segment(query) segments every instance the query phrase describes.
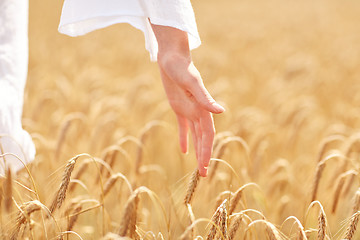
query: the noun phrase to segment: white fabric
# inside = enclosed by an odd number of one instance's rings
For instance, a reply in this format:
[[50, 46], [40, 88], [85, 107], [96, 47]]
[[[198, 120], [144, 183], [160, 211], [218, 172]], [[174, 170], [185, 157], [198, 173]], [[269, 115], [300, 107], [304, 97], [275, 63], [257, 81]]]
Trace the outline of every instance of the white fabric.
[[190, 50], [198, 47], [201, 43], [197, 28], [194, 14], [190, 0], [65, 0], [62, 11], [59, 27], [59, 32], [72, 36], [79, 36], [100, 28], [103, 28], [116, 23], [128, 23], [138, 29], [143, 31], [145, 38], [145, 47], [150, 53], [150, 57], [152, 61], [156, 61], [157, 57], [158, 47], [156, 39], [148, 19], [154, 24], [173, 27], [179, 29], [188, 33]]
[[[0, 3], [0, 92], [0, 144], [5, 153], [16, 154], [25, 164], [33, 160], [35, 155], [35, 147], [29, 134], [22, 129], [21, 120], [23, 104], [23, 96], [27, 76], [28, 54], [28, 0], [1, 0]], [[0, 174], [4, 174], [5, 164], [11, 167], [14, 172], [24, 167], [18, 159], [12, 155], [6, 155], [5, 158], [0, 156]], [[0, 155], [3, 154], [0, 147]]]

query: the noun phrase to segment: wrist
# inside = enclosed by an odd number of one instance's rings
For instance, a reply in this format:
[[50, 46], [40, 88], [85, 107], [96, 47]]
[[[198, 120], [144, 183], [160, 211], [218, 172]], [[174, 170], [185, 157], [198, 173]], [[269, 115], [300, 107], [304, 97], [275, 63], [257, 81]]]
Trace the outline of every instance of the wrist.
[[189, 46], [188, 37], [187, 33], [179, 29], [171, 27], [151, 24], [158, 43], [158, 58], [162, 59], [166, 59], [170, 57], [183, 57], [191, 61], [190, 51]]
[[158, 64], [160, 68], [165, 69], [171, 69], [175, 67], [179, 69], [183, 69], [191, 64], [192, 60], [190, 54], [185, 54], [182, 52], [170, 50], [171, 51], [159, 51], [158, 54]]

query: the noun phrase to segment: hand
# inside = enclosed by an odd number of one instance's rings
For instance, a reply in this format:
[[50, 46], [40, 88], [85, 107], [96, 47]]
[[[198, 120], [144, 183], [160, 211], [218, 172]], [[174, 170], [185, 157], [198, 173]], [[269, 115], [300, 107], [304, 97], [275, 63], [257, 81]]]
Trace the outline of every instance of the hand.
[[177, 117], [179, 131], [180, 145], [182, 152], [186, 153], [188, 149], [188, 131], [190, 128], [197, 158], [199, 172], [201, 176], [206, 177], [207, 171], [212, 151], [215, 130], [211, 113], [222, 113], [224, 108], [217, 104], [205, 88], [200, 74], [191, 60], [187, 38], [187, 34], [175, 28], [153, 25], [153, 28], [159, 44], [158, 63], [164, 88], [170, 104]]

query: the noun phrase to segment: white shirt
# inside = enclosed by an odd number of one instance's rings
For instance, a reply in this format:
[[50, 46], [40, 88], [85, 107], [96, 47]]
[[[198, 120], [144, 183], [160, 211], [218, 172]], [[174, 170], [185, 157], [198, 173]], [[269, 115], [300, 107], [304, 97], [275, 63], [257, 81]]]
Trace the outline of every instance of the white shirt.
[[158, 49], [158, 45], [150, 24], [149, 19], [153, 24], [173, 27], [179, 29], [188, 33], [189, 45], [191, 50], [198, 47], [201, 43], [197, 28], [194, 14], [190, 0], [65, 0], [62, 11], [59, 27], [59, 32], [72, 36], [77, 36], [82, 35], [97, 29], [103, 28], [116, 23], [128, 23], [144, 32], [145, 39], [145, 48], [149, 51], [151, 60], [156, 61]]
[[25, 164], [33, 160], [35, 156], [35, 147], [29, 134], [22, 129], [21, 121], [23, 104], [23, 97], [27, 74], [28, 56], [28, 2], [23, 0], [1, 0], [0, 3], [0, 93], [0, 144], [4, 152], [0, 151], [0, 155], [5, 153], [5, 157], [0, 157], [0, 175], [4, 174], [4, 169], [11, 167], [14, 172], [24, 167]]

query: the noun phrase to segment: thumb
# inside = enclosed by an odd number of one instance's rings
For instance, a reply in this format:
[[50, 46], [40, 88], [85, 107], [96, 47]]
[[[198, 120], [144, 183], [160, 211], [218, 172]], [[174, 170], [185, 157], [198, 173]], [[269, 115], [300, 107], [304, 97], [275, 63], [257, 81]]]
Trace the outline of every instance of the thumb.
[[218, 114], [224, 112], [225, 110], [222, 106], [215, 101], [207, 90], [204, 85], [200, 80], [196, 83], [191, 85], [190, 90], [191, 93], [199, 104], [206, 110], [210, 112]]

